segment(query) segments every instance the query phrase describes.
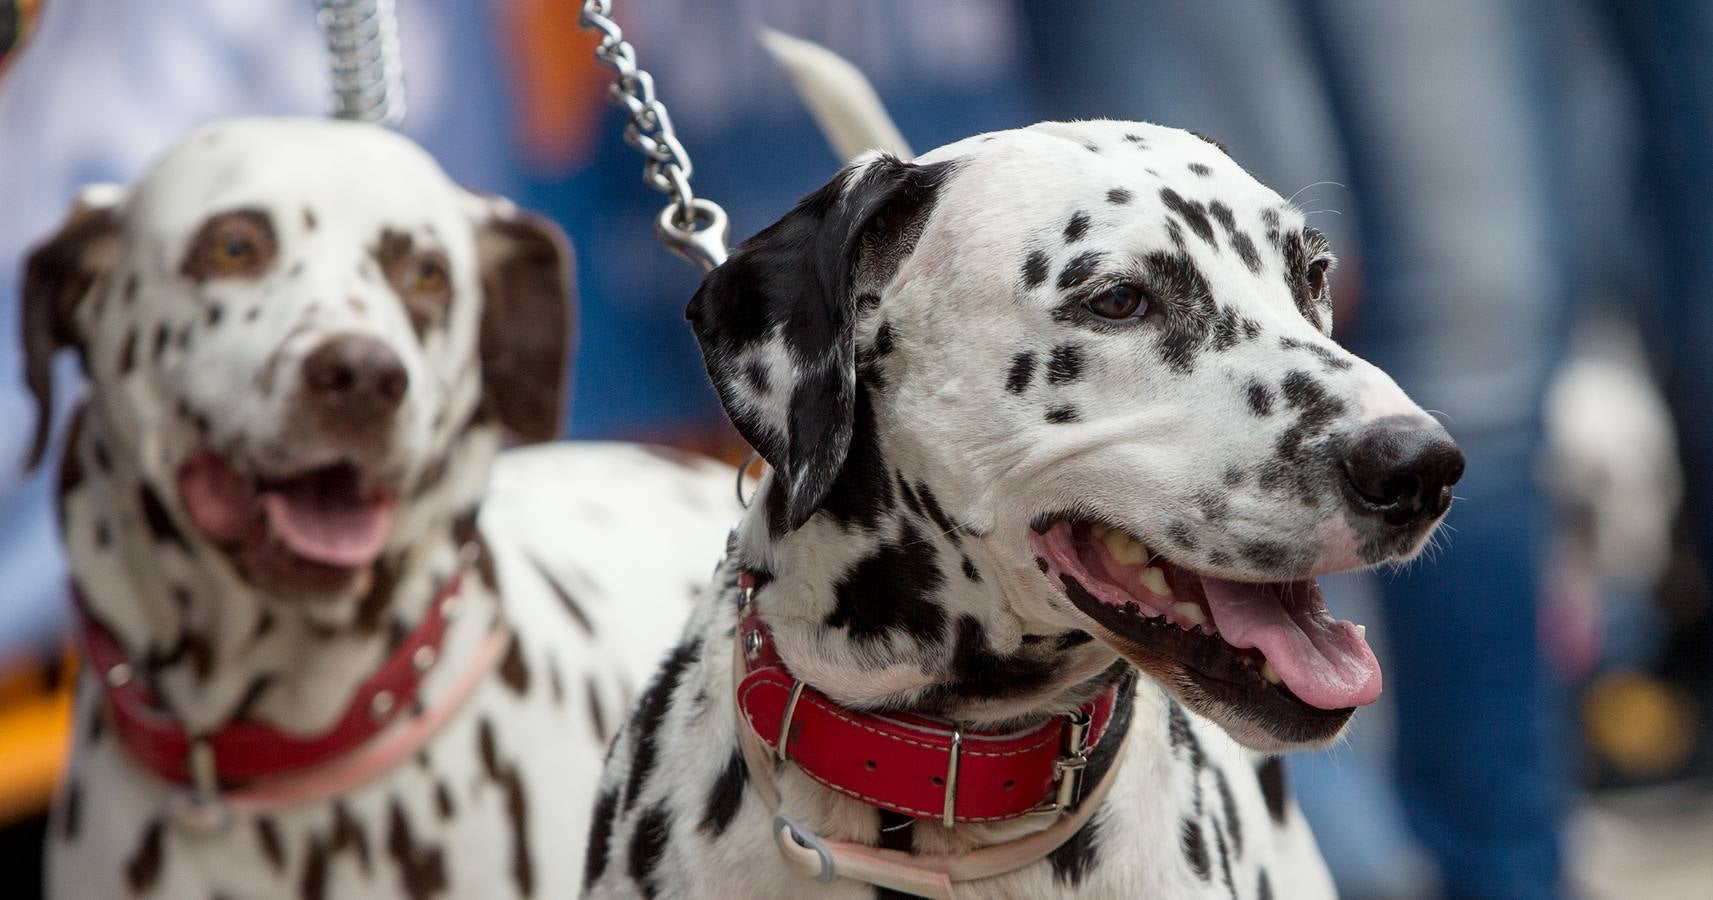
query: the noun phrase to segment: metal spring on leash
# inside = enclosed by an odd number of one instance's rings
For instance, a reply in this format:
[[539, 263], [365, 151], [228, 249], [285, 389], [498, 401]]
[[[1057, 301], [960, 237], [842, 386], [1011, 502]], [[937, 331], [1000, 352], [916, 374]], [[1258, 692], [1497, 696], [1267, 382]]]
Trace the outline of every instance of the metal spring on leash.
[[402, 121], [405, 111], [402, 64], [400, 56], [394, 0], [316, 0], [317, 20], [322, 30], [329, 54], [331, 81], [330, 115], [337, 118], [361, 121], [395, 127]]
[[598, 61], [618, 75], [608, 91], [609, 100], [630, 113], [624, 131], [625, 141], [648, 158], [644, 170], [644, 182], [672, 199], [656, 220], [656, 236], [669, 250], [707, 270], [717, 266], [726, 259], [729, 224], [724, 210], [710, 200], [696, 197], [690, 187], [691, 159], [677, 138], [665, 105], [656, 98], [651, 74], [637, 66], [635, 50], [612, 17], [612, 0], [585, 0], [578, 20], [581, 28], [601, 33], [595, 56]]

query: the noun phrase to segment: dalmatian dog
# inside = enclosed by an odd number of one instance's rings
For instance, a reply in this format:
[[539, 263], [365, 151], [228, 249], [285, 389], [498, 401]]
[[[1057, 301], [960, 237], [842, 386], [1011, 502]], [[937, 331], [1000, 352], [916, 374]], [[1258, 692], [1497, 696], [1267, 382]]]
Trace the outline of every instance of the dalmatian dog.
[[[1217, 144], [1187, 132], [1138, 122], [1049, 123], [965, 139], [908, 161], [878, 152], [862, 156], [709, 275], [687, 310], [728, 415], [771, 467], [687, 629], [618, 735], [599, 788], [585, 874], [592, 897], [865, 897], [904, 888], [879, 870], [929, 858], [952, 868], [994, 847], [1034, 847], [1018, 866], [921, 890], [939, 896], [1316, 897], [1334, 893], [1322, 859], [1288, 792], [1278, 753], [1329, 744], [1381, 689], [1381, 672], [1359, 626], [1331, 616], [1313, 579], [1326, 572], [1399, 563], [1420, 551], [1447, 510], [1464, 462], [1456, 443], [1386, 376], [1330, 340], [1329, 246], [1288, 202], [1250, 177]], [[1080, 772], [1066, 802], [1019, 809], [1020, 780], [976, 782], [1000, 754], [971, 750], [1043, 728], [1084, 748], [1058, 764]], [[1074, 815], [1081, 826], [1043, 847], [1026, 841]], [[846, 878], [840, 862], [867, 854], [885, 862]], [[940, 763], [889, 776], [916, 754]], [[965, 814], [982, 804], [1019, 810], [1011, 815]], [[881, 748], [850, 759], [840, 742]], [[1097, 744], [1071, 730], [1105, 725]]]
[[[48, 863], [51, 894], [62, 897], [553, 897], [578, 890], [583, 856], [566, 850], [586, 829], [602, 756], [633, 694], [665, 651], [738, 513], [730, 467], [630, 445], [582, 444], [499, 450], [504, 441], [543, 442], [557, 434], [570, 335], [570, 255], [553, 225], [458, 187], [409, 140], [374, 126], [318, 120], [242, 120], [212, 125], [175, 146], [133, 188], [89, 190], [61, 231], [29, 257], [24, 295], [27, 374], [47, 417], [54, 351], [75, 348], [91, 385], [66, 442], [58, 504], [88, 656], [77, 690], [75, 746], [52, 815]], [[267, 771], [321, 736], [369, 733], [304, 771]]]

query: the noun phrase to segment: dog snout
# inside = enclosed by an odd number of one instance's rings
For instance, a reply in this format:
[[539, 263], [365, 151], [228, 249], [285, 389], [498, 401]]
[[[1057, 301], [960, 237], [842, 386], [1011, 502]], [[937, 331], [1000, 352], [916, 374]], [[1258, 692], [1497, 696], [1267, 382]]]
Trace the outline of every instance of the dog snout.
[[368, 336], [347, 334], [329, 337], [305, 357], [301, 367], [302, 388], [309, 405], [329, 424], [350, 427], [363, 427], [387, 421], [401, 404], [408, 387], [408, 375], [398, 355], [382, 341]]
[[1462, 451], [1442, 426], [1430, 419], [1398, 416], [1383, 419], [1364, 425], [1350, 445], [1341, 462], [1345, 477], [1354, 495], [1353, 504], [1395, 527], [1414, 526], [1437, 518], [1449, 508], [1452, 488], [1464, 473], [1465, 461]]

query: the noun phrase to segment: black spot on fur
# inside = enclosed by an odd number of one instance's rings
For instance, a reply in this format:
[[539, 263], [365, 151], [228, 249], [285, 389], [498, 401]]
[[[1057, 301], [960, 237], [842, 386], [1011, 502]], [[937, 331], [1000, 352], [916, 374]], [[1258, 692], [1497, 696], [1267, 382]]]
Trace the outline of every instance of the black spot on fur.
[[1285, 775], [1281, 757], [1268, 757], [1257, 766], [1257, 778], [1269, 813], [1275, 823], [1283, 825], [1286, 817], [1287, 792]]
[[1027, 390], [1032, 379], [1035, 366], [1035, 355], [1027, 350], [1016, 354], [1013, 358], [1006, 379], [1006, 389], [1012, 394], [1021, 394]]
[[1176, 701], [1168, 700], [1168, 733], [1170, 745], [1174, 750], [1182, 749], [1187, 760], [1191, 765], [1193, 771], [1197, 772], [1205, 766], [1205, 757], [1185, 711]]
[[1218, 149], [1223, 153], [1230, 154], [1226, 147], [1221, 141], [1198, 132], [1192, 130], [1188, 132], [1193, 136], [1213, 146]]
[[317, 224], [317, 220], [312, 210], [305, 206], [303, 213], [303, 220], [304, 226], [307, 231], [315, 231]]
[[1049, 260], [1047, 255], [1044, 251], [1037, 249], [1029, 253], [1025, 260], [1022, 271], [1022, 276], [1025, 287], [1032, 288], [1040, 286], [1047, 278], [1049, 267]]
[[513, 634], [506, 653], [499, 666], [499, 672], [502, 682], [515, 694], [521, 697], [527, 693], [530, 679], [528, 668], [524, 661], [519, 639]]
[[414, 900], [423, 900], [445, 891], [448, 885], [442, 848], [418, 843], [410, 823], [399, 801], [395, 798], [390, 805], [387, 844], [389, 854], [398, 868], [400, 882], [406, 894]]
[[1251, 379], [1246, 386], [1246, 395], [1249, 408], [1253, 415], [1263, 418], [1270, 416], [1273, 410], [1274, 396], [1272, 391], [1265, 385], [1258, 380]]
[[1267, 870], [1263, 866], [1258, 873], [1257, 892], [1256, 894], [1257, 900], [1273, 900], [1274, 897]]
[[1131, 202], [1133, 198], [1132, 192], [1127, 189], [1121, 188], [1112, 188], [1107, 193], [1106, 198], [1109, 203], [1115, 205], [1125, 205]]
[[702, 639], [698, 637], [678, 645], [668, 656], [654, 680], [639, 700], [630, 724], [634, 737], [634, 753], [626, 784], [623, 807], [627, 813], [634, 807], [655, 764], [658, 753], [658, 733], [675, 692], [686, 668], [699, 659], [702, 651]]
[[609, 860], [611, 837], [619, 799], [619, 788], [614, 785], [601, 792], [597, 797], [591, 818], [591, 826], [587, 844], [584, 877], [584, 889], [588, 889], [605, 873]]
[[437, 782], [435, 788], [435, 804], [438, 817], [443, 821], [449, 820], [455, 813], [455, 807], [453, 797], [450, 789], [445, 782]]
[[169, 323], [163, 321], [158, 323], [153, 338], [151, 359], [158, 363], [162, 358], [171, 336]]
[[1285, 350], [1299, 350], [1314, 356], [1330, 371], [1341, 371], [1351, 369], [1353, 364], [1349, 358], [1338, 354], [1326, 347], [1318, 344], [1285, 336], [1280, 338], [1280, 347]]
[[889, 473], [879, 442], [879, 429], [875, 426], [873, 408], [868, 390], [859, 384], [852, 419], [852, 432], [847, 453], [839, 473], [821, 502], [820, 510], [829, 515], [842, 526], [872, 529], [878, 526], [882, 514], [891, 509], [894, 501]]
[[139, 501], [145, 522], [151, 533], [158, 542], [175, 544], [188, 554], [192, 552], [188, 541], [173, 522], [156, 492], [149, 485], [145, 484], [139, 488]]
[[885, 543], [874, 552], [851, 566], [835, 584], [835, 606], [824, 621], [828, 628], [846, 628], [851, 640], [866, 643], [883, 640], [894, 631], [901, 631], [920, 645], [941, 641], [946, 627], [946, 616], [936, 598], [945, 581], [934, 546], [913, 524], [904, 524], [896, 540]]
[[1195, 162], [1189, 164], [1188, 168], [1190, 172], [1202, 177], [1207, 177], [1211, 175], [1212, 171], [1210, 167], [1202, 163]]
[[163, 865], [165, 823], [158, 815], [149, 820], [139, 841], [125, 865], [125, 876], [132, 895], [142, 895], [151, 892], [158, 881]]
[[1280, 571], [1290, 567], [1292, 556], [1290, 549], [1287, 545], [1278, 542], [1261, 540], [1244, 541], [1239, 548], [1240, 554], [1255, 567], [1267, 571]]
[[748, 771], [740, 749], [734, 747], [724, 767], [716, 777], [709, 791], [698, 828], [712, 838], [718, 839], [731, 824], [741, 807], [747, 782]]
[[214, 327], [218, 325], [223, 317], [224, 309], [222, 305], [218, 303], [212, 303], [205, 309], [205, 322], [208, 327]]
[[321, 900], [325, 899], [329, 859], [326, 846], [319, 838], [311, 837], [305, 851], [302, 875], [299, 884], [300, 896], [305, 900]]
[[1229, 832], [1233, 856], [1241, 857], [1243, 844], [1242, 823], [1238, 813], [1235, 799], [1222, 769], [1214, 767], [1216, 789], [1220, 798], [1222, 811], [1225, 817], [1226, 827]]
[[1199, 544], [1194, 530], [1187, 522], [1177, 521], [1170, 524], [1167, 529], [1169, 538], [1179, 547], [1188, 550], [1194, 550]]
[[628, 855], [628, 873], [637, 884], [644, 897], [652, 899], [657, 896], [658, 889], [652, 877], [658, 867], [670, 836], [671, 815], [663, 802], [646, 810], [639, 819], [632, 834]]
[[1162, 360], [1177, 372], [1184, 373], [1193, 370], [1196, 356], [1207, 343], [1218, 316], [1218, 311], [1207, 282], [1192, 259], [1185, 253], [1155, 252], [1144, 260], [1148, 277], [1157, 294], [1167, 300], [1173, 314], [1166, 317], [1156, 345]]
[[1057, 287], [1061, 290], [1068, 290], [1084, 283], [1094, 276], [1104, 259], [1104, 254], [1098, 251], [1086, 251], [1068, 262], [1057, 279]]
[[974, 563], [969, 557], [965, 556], [962, 561], [962, 571], [967, 580], [973, 583], [980, 583], [982, 579], [978, 570]]
[[1073, 243], [1083, 238], [1086, 234], [1091, 222], [1089, 215], [1083, 211], [1076, 211], [1066, 225], [1063, 232], [1064, 238], [1067, 243]]
[[277, 827], [272, 819], [266, 816], [258, 816], [255, 821], [257, 842], [263, 854], [276, 873], [282, 871], [285, 865], [284, 846]]
[[1081, 347], [1076, 344], [1061, 344], [1053, 349], [1047, 368], [1047, 380], [1050, 385], [1062, 385], [1076, 381], [1081, 377], [1084, 365], [1084, 355]]
[[1160, 190], [1160, 198], [1167, 208], [1181, 217], [1197, 236], [1214, 248], [1218, 248], [1212, 224], [1205, 206], [1199, 201], [1187, 201], [1173, 189], [1166, 187]]
[[1201, 824], [1198, 820], [1187, 818], [1182, 821], [1180, 838], [1181, 848], [1186, 860], [1199, 879], [1208, 881], [1211, 873], [1210, 860]]
[[743, 367], [743, 375], [753, 391], [759, 395], [765, 395], [769, 393], [771, 388], [766, 368], [758, 361], [752, 360]]
[[924, 482], [917, 482], [914, 491], [923, 511], [932, 521], [941, 535], [951, 538], [954, 543], [960, 543], [959, 530], [943, 510], [929, 486]]
[[1061, 662], [1049, 655], [1019, 654], [1006, 656], [995, 652], [989, 644], [982, 624], [974, 615], [965, 614], [958, 617], [949, 671], [950, 679], [931, 688], [925, 705], [931, 708], [941, 704], [976, 699], [989, 699], [1027, 694], [1038, 689], [1052, 679]]
[[1215, 820], [1213, 826], [1215, 845], [1219, 858], [1221, 868], [1222, 880], [1230, 896], [1236, 900], [1237, 895], [1232, 872], [1231, 861], [1224, 830], [1219, 821]]
[[1068, 405], [1057, 405], [1048, 409], [1044, 417], [1046, 422], [1053, 424], [1066, 424], [1078, 421], [1079, 415], [1075, 407]]
[[1054, 874], [1055, 883], [1062, 885], [1078, 886], [1097, 860], [1100, 835], [1100, 812], [1098, 811], [1067, 841], [1049, 854], [1048, 859]]

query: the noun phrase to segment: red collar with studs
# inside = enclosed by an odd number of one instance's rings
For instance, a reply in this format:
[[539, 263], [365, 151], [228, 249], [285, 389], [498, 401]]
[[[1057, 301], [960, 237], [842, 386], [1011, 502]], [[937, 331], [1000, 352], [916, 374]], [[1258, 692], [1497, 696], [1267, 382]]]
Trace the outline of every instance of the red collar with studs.
[[218, 789], [309, 769], [348, 753], [381, 733], [415, 703], [422, 680], [438, 659], [462, 579], [461, 571], [454, 573], [435, 596], [419, 624], [368, 679], [359, 684], [346, 707], [330, 730], [311, 736], [291, 734], [256, 720], [236, 719], [205, 736], [192, 737], [164, 707], [135, 671], [114, 634], [88, 613], [82, 597], [73, 592], [89, 663], [105, 686], [106, 707], [117, 734], [134, 759], [161, 778], [211, 793]]
[[945, 825], [1013, 819], [1033, 813], [1065, 811], [1079, 798], [1088, 755], [1104, 738], [1115, 707], [1116, 684], [1073, 714], [1055, 717], [1035, 728], [1002, 733], [964, 729], [948, 722], [913, 715], [868, 713], [846, 709], [796, 679], [782, 662], [755, 603], [757, 583], [753, 572], [742, 571], [738, 583], [743, 595], [736, 634], [743, 675], [736, 688], [736, 702], [747, 724], [777, 759], [788, 760], [821, 785], [875, 807], [916, 817], [938, 819]]

